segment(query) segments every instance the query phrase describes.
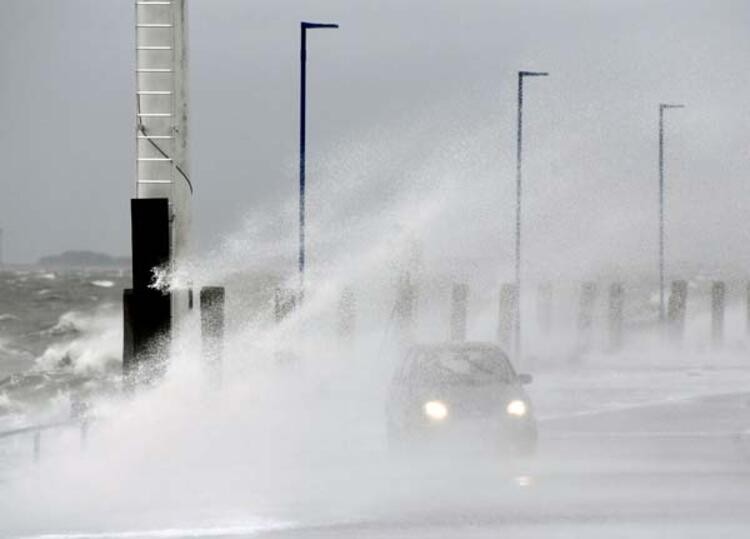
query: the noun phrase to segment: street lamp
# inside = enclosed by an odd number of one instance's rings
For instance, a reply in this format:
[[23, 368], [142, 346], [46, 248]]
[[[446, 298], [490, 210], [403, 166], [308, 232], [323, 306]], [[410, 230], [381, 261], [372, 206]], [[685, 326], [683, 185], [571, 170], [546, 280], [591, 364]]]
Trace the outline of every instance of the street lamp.
[[523, 117], [523, 77], [535, 77], [548, 76], [548, 72], [518, 71], [518, 104], [517, 127], [517, 155], [516, 178], [516, 226], [515, 249], [515, 277], [516, 299], [514, 323], [514, 355], [520, 362], [521, 352], [521, 230], [522, 188], [522, 139]]
[[664, 256], [664, 151], [664, 111], [670, 109], [684, 108], [683, 104], [660, 104], [659, 107], [659, 269], [660, 291], [660, 313], [659, 311], [660, 322], [663, 326], [666, 317], [665, 306]]
[[305, 156], [306, 134], [306, 60], [307, 52], [306, 37], [308, 29], [333, 28], [339, 28], [338, 24], [304, 22], [300, 22], [301, 35], [300, 58], [300, 124], [299, 143], [300, 149], [299, 172], [299, 253], [298, 257], [299, 273], [299, 301], [302, 302], [304, 298], [305, 249]]

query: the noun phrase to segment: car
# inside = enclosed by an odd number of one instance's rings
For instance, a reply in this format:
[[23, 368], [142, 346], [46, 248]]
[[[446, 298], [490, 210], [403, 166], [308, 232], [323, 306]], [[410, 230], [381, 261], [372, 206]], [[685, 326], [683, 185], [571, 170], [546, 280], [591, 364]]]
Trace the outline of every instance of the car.
[[500, 347], [490, 343], [446, 343], [448, 344], [414, 345], [408, 349], [397, 367], [390, 387], [386, 409], [387, 429], [390, 446], [398, 448], [423, 443], [464, 448], [476, 447], [489, 448], [515, 455], [531, 455], [536, 451], [537, 429], [531, 402], [523, 387], [533, 379], [527, 374], [517, 374], [507, 356]]

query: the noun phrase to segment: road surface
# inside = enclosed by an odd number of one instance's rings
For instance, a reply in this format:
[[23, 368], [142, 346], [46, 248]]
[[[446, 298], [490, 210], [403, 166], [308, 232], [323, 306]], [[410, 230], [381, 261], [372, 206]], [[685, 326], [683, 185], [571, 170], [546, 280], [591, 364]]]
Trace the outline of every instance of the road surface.
[[[511, 465], [479, 459], [471, 462], [453, 457], [447, 463], [434, 460], [428, 464], [415, 462], [391, 472], [388, 488], [372, 498], [381, 502], [361, 505], [359, 514], [339, 515], [331, 508], [331, 520], [311, 518], [288, 528], [259, 534], [269, 538], [393, 537], [414, 538], [457, 537], [463, 538], [530, 537], [556, 538], [667, 537], [750, 537], [750, 394], [732, 394], [686, 400], [606, 412], [588, 413], [545, 421], [540, 424], [540, 450], [536, 459]], [[293, 520], [303, 513], [288, 515]]]

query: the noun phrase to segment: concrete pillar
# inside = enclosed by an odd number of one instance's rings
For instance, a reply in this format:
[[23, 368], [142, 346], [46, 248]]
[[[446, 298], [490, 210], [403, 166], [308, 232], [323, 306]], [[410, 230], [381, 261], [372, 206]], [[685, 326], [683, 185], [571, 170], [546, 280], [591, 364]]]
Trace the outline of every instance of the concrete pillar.
[[348, 287], [343, 290], [338, 306], [338, 320], [337, 331], [340, 341], [351, 344], [354, 338], [356, 327], [356, 312], [357, 308], [354, 290]]
[[711, 328], [712, 344], [717, 347], [723, 345], [724, 333], [725, 300], [726, 292], [726, 286], [724, 282], [720, 281], [712, 282], [711, 299], [712, 324]]
[[285, 318], [296, 308], [297, 298], [296, 292], [291, 289], [276, 288], [274, 295], [274, 319], [276, 323], [280, 323]]
[[593, 282], [586, 282], [582, 284], [579, 306], [578, 325], [579, 348], [583, 351], [588, 350], [591, 346], [591, 342], [593, 330], [594, 313], [597, 294], [597, 285]]
[[539, 330], [542, 335], [548, 335], [552, 328], [553, 309], [554, 289], [551, 283], [545, 283], [538, 286], [537, 299], [537, 321]]
[[416, 287], [413, 282], [410, 274], [406, 273], [400, 278], [398, 287], [396, 305], [396, 317], [400, 344], [405, 346], [413, 343], [415, 336], [415, 317], [417, 294]]
[[171, 300], [170, 295], [152, 291], [137, 291], [133, 289], [126, 289], [123, 295], [124, 332], [123, 355], [123, 373], [126, 377], [126, 383], [131, 384], [137, 381], [147, 381], [164, 373], [170, 340], [170, 326]]
[[469, 289], [467, 284], [462, 284], [454, 283], [452, 289], [451, 303], [450, 332], [450, 340], [455, 341], [462, 342], [466, 340], [467, 326], [467, 319], [468, 297]]
[[675, 341], [681, 341], [683, 337], [684, 333], [686, 306], [688, 291], [687, 282], [683, 280], [672, 281], [667, 312], [668, 334]]
[[128, 389], [132, 389], [132, 385], [135, 368], [135, 352], [133, 330], [134, 303], [133, 298], [133, 289], [125, 289], [123, 293], [123, 378]]
[[203, 358], [212, 370], [216, 378], [215, 382], [220, 382], [224, 342], [225, 322], [225, 287], [203, 287], [200, 291], [199, 301], [200, 305], [202, 352]]
[[611, 283], [609, 290], [608, 314], [609, 346], [611, 351], [616, 352], [622, 348], [623, 340], [624, 310], [624, 288], [622, 283]]
[[499, 304], [499, 316], [497, 336], [499, 345], [508, 353], [513, 349], [513, 334], [514, 320], [518, 298], [517, 289], [515, 285], [506, 283], [501, 286]]
[[149, 377], [163, 373], [171, 339], [171, 295], [151, 287], [154, 269], [168, 264], [170, 257], [170, 239], [169, 206], [167, 198], [131, 199], [132, 249], [132, 271], [133, 289], [125, 291], [123, 297], [124, 333], [123, 366], [125, 375], [131, 378], [135, 370]]

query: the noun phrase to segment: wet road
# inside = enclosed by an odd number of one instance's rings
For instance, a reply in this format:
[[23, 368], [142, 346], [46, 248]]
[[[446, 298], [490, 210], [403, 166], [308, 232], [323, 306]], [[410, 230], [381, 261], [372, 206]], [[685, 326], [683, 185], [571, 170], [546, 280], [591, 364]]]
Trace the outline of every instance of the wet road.
[[387, 500], [379, 493], [380, 503], [361, 504], [359, 513], [349, 510], [347, 516], [336, 517], [335, 508], [319, 521], [259, 535], [263, 537], [350, 537], [367, 538], [390, 537], [418, 538], [451, 537], [472, 538], [495, 537], [678, 537], [750, 537], [750, 394], [730, 394], [552, 419], [540, 423], [540, 449], [536, 459], [511, 465], [462, 461], [437, 464], [412, 463], [390, 476]]

